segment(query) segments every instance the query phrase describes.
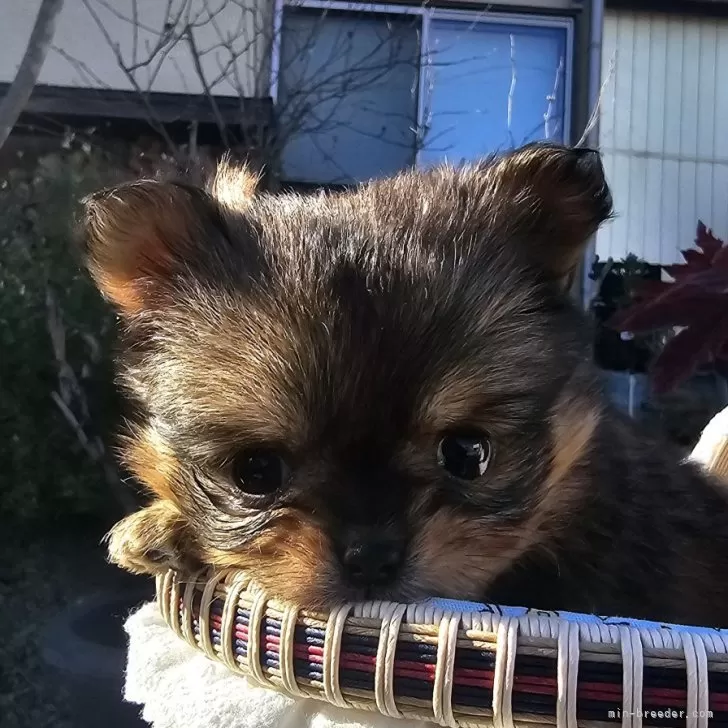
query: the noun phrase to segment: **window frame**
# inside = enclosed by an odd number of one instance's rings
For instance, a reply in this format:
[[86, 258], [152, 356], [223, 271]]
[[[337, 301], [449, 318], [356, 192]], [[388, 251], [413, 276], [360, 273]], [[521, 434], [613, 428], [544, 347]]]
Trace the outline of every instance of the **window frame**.
[[[494, 25], [519, 25], [542, 28], [555, 28], [565, 31], [564, 107], [563, 120], [563, 139], [566, 144], [571, 143], [571, 127], [573, 112], [575, 23], [574, 18], [567, 15], [545, 15], [538, 12], [525, 12], [521, 9], [511, 12], [483, 10], [451, 9], [430, 6], [394, 4], [374, 2], [357, 2], [353, 0], [275, 0], [273, 23], [273, 40], [271, 52], [270, 79], [270, 97], [275, 108], [278, 100], [278, 77], [280, 69], [280, 42], [284, 14], [287, 7], [295, 8], [343, 11], [378, 14], [401, 14], [421, 17], [420, 59], [420, 70], [428, 66], [428, 50], [430, 25], [433, 20], [463, 21], [472, 23], [483, 22]], [[428, 80], [428, 72], [419, 72], [418, 79], [416, 113], [417, 147], [415, 151], [415, 168], [421, 167], [420, 155], [422, 136], [426, 129], [427, 99], [426, 87]]]

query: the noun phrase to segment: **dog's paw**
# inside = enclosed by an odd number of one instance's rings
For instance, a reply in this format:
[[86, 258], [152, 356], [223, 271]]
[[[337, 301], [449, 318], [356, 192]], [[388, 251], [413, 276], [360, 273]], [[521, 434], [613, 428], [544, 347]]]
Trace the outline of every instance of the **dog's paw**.
[[159, 500], [139, 511], [126, 517], [114, 526], [107, 536], [109, 561], [135, 574], [157, 575], [171, 569], [186, 572], [194, 571], [200, 568], [200, 564], [195, 556], [192, 540], [188, 537], [186, 520], [174, 505], [168, 501]]

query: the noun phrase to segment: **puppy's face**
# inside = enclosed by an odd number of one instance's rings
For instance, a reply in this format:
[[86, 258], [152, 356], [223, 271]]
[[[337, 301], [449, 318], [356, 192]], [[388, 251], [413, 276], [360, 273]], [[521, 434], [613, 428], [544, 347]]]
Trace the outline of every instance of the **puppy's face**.
[[125, 325], [123, 380], [139, 404], [139, 420], [126, 445], [127, 462], [157, 498], [149, 507], [123, 521], [112, 534], [112, 557], [126, 567], [144, 572], [204, 565], [243, 567], [274, 594], [310, 607], [366, 598], [413, 600], [428, 595], [481, 599], [494, 579], [528, 549], [543, 546], [584, 494], [578, 471], [599, 415], [592, 398], [587, 348], [563, 289], [579, 261], [584, 243], [610, 213], [610, 201], [599, 158], [593, 153], [538, 144], [471, 168], [408, 173], [339, 195], [311, 197], [257, 195], [246, 171], [222, 167], [209, 191], [147, 180], [100, 193], [86, 201], [87, 263], [100, 288], [117, 306]]

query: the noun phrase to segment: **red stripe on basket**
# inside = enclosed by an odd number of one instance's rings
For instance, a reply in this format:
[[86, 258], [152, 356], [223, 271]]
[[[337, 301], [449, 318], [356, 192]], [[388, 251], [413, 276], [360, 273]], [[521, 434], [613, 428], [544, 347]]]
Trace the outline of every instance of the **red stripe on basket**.
[[298, 645], [294, 645], [294, 656], [304, 659], [306, 659], [311, 656], [318, 656], [322, 657], [324, 652], [322, 647], [314, 646]]
[[617, 695], [611, 692], [604, 692], [600, 690], [577, 690], [577, 698], [585, 700], [596, 700], [602, 702], [611, 702], [617, 704], [622, 704], [622, 696], [621, 692]]
[[485, 689], [492, 689], [493, 685], [493, 678], [484, 678], [480, 679], [463, 677], [459, 677], [455, 674], [454, 679], [454, 684], [458, 686], [464, 686]]
[[622, 683], [592, 682], [586, 682], [578, 683], [577, 691], [582, 690], [590, 692], [608, 693], [621, 698], [623, 693]]
[[323, 664], [323, 655], [299, 655], [294, 653], [294, 657], [311, 663], [318, 664]]
[[719, 694], [711, 694], [709, 697], [709, 708], [715, 710], [724, 710], [728, 711], [728, 694], [723, 693]]
[[434, 675], [423, 675], [422, 673], [415, 671], [399, 668], [395, 664], [394, 675], [397, 677], [401, 677], [413, 679], [425, 682], [434, 682]]
[[685, 708], [687, 704], [687, 691], [683, 689], [663, 688], [645, 688], [643, 691], [643, 703], [661, 704], [667, 707], [681, 707]]
[[356, 661], [341, 657], [339, 663], [342, 668], [344, 668], [368, 674], [374, 674], [375, 671], [373, 666]]
[[411, 661], [399, 661], [395, 660], [394, 667], [395, 665], [395, 673], [398, 669], [400, 670], [429, 677], [434, 677], [436, 669], [435, 665], [419, 663]]
[[687, 689], [673, 688], [646, 687], [643, 691], [643, 696], [649, 695], [653, 695], [658, 697], [667, 699], [671, 698], [676, 699], [686, 699], [687, 695]]

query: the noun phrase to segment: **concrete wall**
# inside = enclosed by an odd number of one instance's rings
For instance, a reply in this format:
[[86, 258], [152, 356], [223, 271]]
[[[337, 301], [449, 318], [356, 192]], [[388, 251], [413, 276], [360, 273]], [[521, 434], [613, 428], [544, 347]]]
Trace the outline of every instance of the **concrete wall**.
[[[138, 65], [132, 72], [135, 81], [142, 90], [198, 94], [203, 92], [203, 84], [188, 43], [179, 38], [179, 29], [189, 22], [194, 26], [193, 37], [199, 51], [202, 74], [215, 95], [263, 96], [268, 94], [270, 45], [272, 38], [273, 0], [76, 0], [67, 0], [59, 18], [53, 45], [41, 72], [39, 82], [44, 84], [133, 90], [133, 84], [121, 68], [115, 47], [127, 67]], [[24, 51], [41, 0], [19, 0], [3, 3], [0, 26], [0, 81], [11, 81]], [[165, 24], [176, 22], [176, 29], [171, 32], [172, 42], [163, 40]]]

